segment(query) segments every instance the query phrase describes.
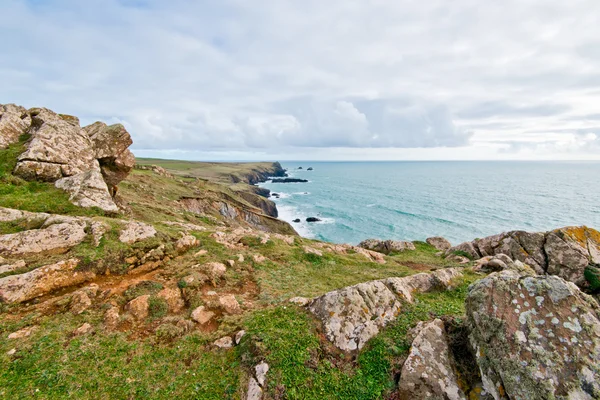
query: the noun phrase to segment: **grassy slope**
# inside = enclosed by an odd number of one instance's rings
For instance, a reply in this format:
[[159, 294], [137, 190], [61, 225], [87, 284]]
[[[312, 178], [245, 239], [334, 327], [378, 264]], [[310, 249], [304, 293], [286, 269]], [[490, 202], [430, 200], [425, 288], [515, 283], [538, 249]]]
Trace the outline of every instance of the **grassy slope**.
[[[86, 241], [65, 255], [48, 257], [41, 261], [76, 256], [84, 260], [86, 266], [102, 272], [108, 267], [114, 273], [126, 267], [122, 261], [125, 256], [140, 255], [160, 243], [172, 243], [179, 235], [176, 229], [159, 222], [169, 220], [182, 220], [205, 226], [210, 231], [193, 233], [201, 240], [199, 246], [179, 255], [175, 254], [151, 279], [157, 282], [177, 282], [192, 271], [194, 264], [235, 259], [241, 253], [245, 259], [228, 269], [225, 279], [212, 284], [216, 291], [234, 293], [246, 311], [243, 315], [218, 317], [220, 324], [216, 330], [185, 332], [177, 330], [176, 323], [189, 317], [190, 309], [201, 304], [201, 288], [186, 287], [184, 291], [189, 307], [180, 314], [163, 317], [156, 314], [134, 329], [121, 332], [106, 332], [101, 321], [107, 305], [99, 303], [77, 317], [69, 313], [67, 304], [58, 303], [54, 312], [46, 315], [33, 307], [0, 306], [0, 394], [0, 398], [22, 399], [34, 397], [51, 399], [64, 397], [99, 399], [157, 398], [240, 399], [244, 391], [248, 372], [260, 360], [266, 360], [271, 367], [268, 377], [268, 398], [313, 399], [335, 398], [366, 399], [382, 398], [394, 387], [393, 376], [410, 345], [405, 339], [406, 331], [418, 321], [444, 315], [461, 316], [467, 285], [476, 278], [469, 274], [454, 291], [423, 295], [415, 305], [407, 306], [396, 322], [368, 344], [354, 359], [336, 352], [319, 332], [319, 325], [308, 312], [286, 302], [292, 296], [315, 296], [340, 287], [389, 276], [402, 276], [448, 265], [433, 248], [423, 243], [417, 243], [417, 250], [390, 256], [384, 265], [368, 262], [359, 254], [340, 255], [324, 251], [323, 257], [304, 253], [303, 245], [315, 246], [312, 240], [296, 238], [292, 246], [274, 238], [263, 244], [253, 236], [245, 239], [246, 247], [233, 251], [215, 241], [209, 233], [219, 223], [218, 216], [200, 216], [175, 208], [173, 202], [183, 195], [216, 196], [231, 189], [216, 182], [165, 178], [148, 171], [135, 171], [121, 185], [120, 194], [130, 202], [133, 217], [154, 223], [160, 236], [128, 247], [117, 242], [115, 229], [108, 233], [100, 247], [96, 248]], [[42, 186], [43, 211], [58, 210], [62, 213], [92, 215], [113, 225], [110, 219], [94, 211], [71, 208], [64, 196], [50, 185]], [[234, 333], [241, 328], [248, 332], [241, 345], [229, 350], [216, 350], [208, 345], [221, 336]], [[26, 182], [13, 183], [5, 152], [0, 152], [4, 164], [0, 189], [10, 191]], [[6, 339], [9, 333], [33, 324], [40, 326], [30, 337], [16, 341]], [[95, 328], [92, 334], [74, 338], [71, 332], [86, 321]], [[109, 298], [123, 305], [128, 297], [122, 293]], [[25, 228], [17, 224], [1, 227], [7, 233]], [[262, 254], [268, 259], [260, 264], [252, 260], [253, 254]], [[20, 207], [37, 211], [38, 202]], [[5, 354], [14, 347], [18, 351], [13, 357]], [[207, 255], [196, 255], [199, 249], [207, 249]], [[25, 196], [12, 195], [21, 202]], [[125, 278], [108, 277], [114, 281]]]

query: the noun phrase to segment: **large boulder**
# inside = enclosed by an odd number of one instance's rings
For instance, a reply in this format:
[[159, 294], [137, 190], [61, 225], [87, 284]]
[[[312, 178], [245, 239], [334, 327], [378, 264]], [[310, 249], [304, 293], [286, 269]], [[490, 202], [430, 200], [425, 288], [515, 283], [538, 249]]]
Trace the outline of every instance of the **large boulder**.
[[95, 158], [90, 139], [84, 131], [82, 131], [76, 118], [57, 114], [50, 110], [43, 108], [29, 110], [32, 119], [31, 126], [28, 131], [31, 137], [26, 150], [18, 158], [14, 174], [28, 180], [38, 180], [52, 182], [64, 177], [99, 168]]
[[596, 301], [579, 290], [577, 286], [556, 276], [524, 276], [514, 271], [504, 271], [489, 275], [470, 287], [466, 304], [466, 309], [471, 342], [475, 351], [483, 382], [484, 389], [496, 399], [600, 399], [600, 307]]
[[44, 266], [23, 274], [8, 276], [0, 279], [0, 301], [10, 303], [19, 303], [33, 299], [63, 288], [80, 284], [93, 279], [96, 275], [91, 271], [76, 271], [79, 261], [76, 259], [69, 259], [52, 265]]
[[441, 251], [445, 251], [452, 247], [451, 243], [446, 239], [443, 237], [436, 236], [438, 237], [431, 237], [426, 239], [426, 243]]
[[531, 233], [522, 231], [512, 231], [460, 244], [447, 250], [445, 255], [462, 254], [467, 254], [473, 259], [477, 259], [494, 256], [505, 255], [530, 267], [538, 274], [546, 273], [560, 276], [585, 288], [584, 269], [591, 264], [600, 264], [600, 232], [588, 227], [567, 227], [548, 232]]
[[403, 366], [397, 392], [399, 400], [426, 399], [437, 399], [458, 400], [467, 399], [458, 384], [458, 380], [451, 362], [451, 357], [443, 320], [437, 319], [426, 323], [420, 323], [417, 329], [418, 333], [412, 344], [408, 357]]
[[367, 239], [358, 244], [358, 247], [373, 251], [379, 252], [385, 254], [389, 254], [393, 252], [400, 252], [408, 250], [415, 250], [415, 245], [411, 242], [403, 241], [385, 240], [371, 239]]
[[115, 203], [99, 170], [95, 169], [60, 179], [55, 182], [55, 186], [65, 191], [70, 194], [69, 200], [74, 204], [78, 206], [87, 208], [96, 207], [108, 212], [118, 212], [118, 208]]
[[309, 305], [309, 310], [321, 320], [326, 337], [337, 347], [344, 351], [354, 351], [362, 348], [368, 340], [377, 334], [382, 327], [395, 320], [402, 307], [402, 302], [413, 302], [413, 293], [421, 293], [436, 289], [447, 288], [455, 277], [459, 276], [460, 272], [455, 269], [437, 270], [430, 274], [421, 274], [400, 278], [392, 278], [362, 283], [327, 293], [313, 300]]
[[7, 104], [5, 105], [0, 105], [0, 149], [5, 149], [11, 144], [16, 143], [21, 135], [24, 134], [31, 124], [31, 119], [26, 109], [23, 107], [12, 104]]
[[82, 242], [86, 236], [85, 228], [86, 224], [82, 222], [66, 222], [51, 225], [43, 229], [34, 229], [12, 234], [0, 235], [0, 255], [17, 256], [15, 255], [33, 254], [45, 252], [54, 253], [62, 253]]

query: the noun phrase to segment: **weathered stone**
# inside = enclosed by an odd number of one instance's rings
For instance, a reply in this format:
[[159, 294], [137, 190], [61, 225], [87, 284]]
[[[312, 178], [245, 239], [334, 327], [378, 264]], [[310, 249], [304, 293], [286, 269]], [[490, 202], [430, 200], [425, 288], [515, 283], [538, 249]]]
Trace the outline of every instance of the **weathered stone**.
[[250, 377], [249, 380], [247, 392], [246, 396], [246, 400], [261, 400], [262, 398], [263, 391], [257, 381], [254, 377]]
[[199, 245], [199, 240], [195, 237], [191, 235], [184, 235], [183, 237], [178, 240], [175, 244], [176, 249], [181, 252], [184, 252], [191, 248]]
[[361, 349], [367, 341], [378, 333], [380, 329], [396, 318], [401, 309], [402, 301], [413, 302], [412, 294], [416, 292], [425, 292], [430, 290], [447, 288], [455, 277], [461, 276], [457, 269], [442, 269], [429, 274], [422, 274], [401, 278], [391, 278], [363, 283], [330, 292], [313, 300], [308, 309], [322, 321], [326, 337], [338, 348], [345, 351], [350, 351]]
[[80, 260], [74, 259], [69, 259], [52, 265], [44, 266], [23, 274], [8, 276], [0, 279], [0, 300], [4, 302], [17, 303], [29, 300], [52, 292], [59, 289], [80, 284], [93, 279], [96, 275], [91, 271], [75, 271]]
[[139, 321], [143, 320], [147, 318], [149, 314], [149, 301], [150, 295], [142, 295], [130, 301], [127, 305], [127, 309], [135, 319]]
[[24, 134], [29, 127], [31, 122], [29, 115], [24, 107], [19, 106], [12, 104], [8, 104], [4, 105], [0, 105], [0, 149], [5, 149], [11, 144], [18, 142], [20, 136]]
[[426, 243], [441, 251], [445, 251], [451, 248], [452, 246], [450, 242], [446, 239], [438, 236], [439, 237], [431, 237], [426, 239]]
[[157, 232], [153, 226], [141, 222], [135, 221], [130, 221], [126, 223], [124, 229], [120, 232], [119, 240], [124, 243], [131, 244], [138, 242], [145, 239], [150, 238], [155, 236]]
[[379, 252], [385, 254], [389, 254], [393, 252], [402, 252], [408, 250], [415, 250], [416, 248], [412, 242], [403, 241], [385, 240], [386, 241], [375, 239], [368, 239], [358, 244], [358, 247], [373, 251]]
[[107, 185], [98, 169], [94, 169], [60, 179], [55, 182], [56, 187], [65, 191], [70, 195], [69, 201], [78, 206], [86, 208], [97, 207], [108, 212], [118, 212], [118, 207], [114, 202], [112, 197], [109, 193]]
[[461, 255], [466, 254], [472, 259], [479, 259], [481, 256], [479, 252], [475, 246], [472, 242], [465, 242], [451, 248], [447, 250], [445, 254], [448, 258], [454, 255], [458, 255], [463, 256]]
[[90, 225], [90, 228], [94, 246], [98, 247], [104, 235], [110, 228], [111, 227], [106, 224], [101, 222], [96, 221], [92, 221]]
[[23, 338], [28, 337], [37, 329], [37, 326], [30, 326], [32, 327], [27, 327], [20, 330], [12, 333], [8, 335], [8, 339], [19, 339]]
[[[586, 281], [583, 274], [586, 267], [592, 262], [588, 246], [587, 229], [583, 228], [563, 228], [549, 233], [546, 238], [544, 249], [547, 255], [548, 262], [547, 273], [559, 276], [580, 286], [586, 286]], [[600, 233], [597, 238], [600, 239]], [[582, 237], [578, 238], [579, 234]], [[600, 241], [597, 245], [600, 246]]]
[[233, 347], [233, 341], [231, 337], [230, 336], [226, 336], [224, 337], [219, 339], [214, 342], [213, 345], [219, 348], [224, 349], [228, 349]]
[[73, 335], [76, 336], [84, 335], [90, 333], [93, 329], [92, 325], [91, 325], [88, 323], [84, 323], [84, 324], [80, 326], [80, 327], [73, 331]]
[[460, 400], [467, 398], [459, 387], [457, 377], [452, 367], [448, 342], [446, 336], [444, 324], [440, 318], [430, 322], [420, 324], [420, 330], [413, 342], [408, 357], [403, 366], [398, 385], [398, 398], [402, 400], [423, 399], [437, 399]]
[[466, 306], [471, 341], [476, 351], [477, 361], [480, 368], [484, 387], [495, 399], [505, 398], [538, 400], [545, 399], [587, 399], [600, 398], [600, 321], [598, 313], [600, 309], [597, 302], [580, 291], [575, 285], [556, 276], [523, 276], [511, 270], [492, 274], [472, 285], [469, 290]]
[[15, 255], [32, 254], [44, 252], [62, 253], [82, 242], [86, 236], [85, 229], [85, 224], [75, 223], [62, 223], [49, 226], [44, 229], [34, 229], [17, 233], [4, 235], [0, 235], [0, 254], [13, 256]]
[[225, 265], [221, 263], [215, 262], [206, 263], [203, 267], [206, 271], [210, 279], [214, 280], [222, 278], [225, 274], [227, 270]]
[[73, 314], [78, 315], [82, 313], [88, 309], [92, 304], [91, 299], [85, 291], [76, 291], [71, 297], [70, 306], [70, 310]]
[[211, 320], [215, 315], [215, 313], [210, 311], [207, 311], [204, 306], [199, 306], [192, 312], [191, 317], [192, 319], [202, 325], [205, 324]]
[[239, 304], [234, 295], [228, 294], [230, 295], [221, 296], [219, 299], [219, 305], [222, 307], [224, 311], [230, 314], [237, 314], [241, 313], [241, 309]]
[[107, 310], [104, 316], [104, 324], [106, 325], [107, 329], [111, 330], [115, 329], [118, 325], [120, 317], [119, 315], [119, 311], [118, 307], [113, 306]]
[[258, 263], [262, 263], [266, 261], [266, 259], [263, 255], [259, 254], [254, 254], [253, 257], [254, 262]]
[[255, 366], [255, 376], [257, 381], [261, 387], [264, 387], [266, 380], [266, 375], [269, 369], [269, 365], [266, 362], [262, 361], [262, 362]]
[[[26, 267], [26, 264], [24, 260], [19, 260], [9, 264], [0, 265], [0, 274], [2, 274], [15, 271]], [[0, 263], [1, 264], [7, 261], [3, 260]]]
[[297, 305], [301, 307], [303, 307], [309, 304], [311, 300], [307, 298], [303, 297], [294, 297], [289, 299], [289, 302]]
[[307, 254], [313, 254], [319, 256], [323, 256], [323, 253], [319, 250], [312, 248], [314, 247], [306, 246], [307, 245], [303, 246], [304, 252]]
[[239, 345], [243, 337], [245, 336], [246, 332], [245, 330], [241, 330], [237, 332], [234, 338], [234, 341], [236, 345]]
[[70, 176], [98, 168], [98, 164], [94, 156], [89, 137], [82, 131], [78, 124], [71, 118], [57, 114], [47, 109], [40, 108], [29, 110], [32, 119], [31, 126], [28, 131], [32, 139], [28, 142], [26, 151], [19, 156], [14, 174], [28, 180], [39, 180], [53, 182], [65, 176]]
[[163, 298], [167, 302], [169, 309], [169, 311], [173, 313], [177, 313], [182, 310], [185, 305], [185, 303], [181, 295], [181, 291], [177, 288], [165, 288], [158, 292], [157, 297]]

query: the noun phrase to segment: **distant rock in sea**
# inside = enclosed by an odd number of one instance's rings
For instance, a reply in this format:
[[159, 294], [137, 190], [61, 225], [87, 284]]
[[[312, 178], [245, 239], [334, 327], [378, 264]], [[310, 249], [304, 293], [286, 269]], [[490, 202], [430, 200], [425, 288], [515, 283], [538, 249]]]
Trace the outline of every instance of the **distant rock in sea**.
[[313, 169], [314, 168], [310, 167], [306, 170], [309, 171], [313, 171]]
[[309, 217], [305, 220], [308, 222], [317, 222], [321, 221], [321, 219], [314, 217]]
[[272, 183], [307, 183], [308, 181], [309, 180], [294, 178], [285, 178], [281, 179], [274, 179], [273, 178]]
[[296, 223], [300, 223], [301, 221], [301, 220], [297, 218], [298, 219], [294, 219], [293, 222]]

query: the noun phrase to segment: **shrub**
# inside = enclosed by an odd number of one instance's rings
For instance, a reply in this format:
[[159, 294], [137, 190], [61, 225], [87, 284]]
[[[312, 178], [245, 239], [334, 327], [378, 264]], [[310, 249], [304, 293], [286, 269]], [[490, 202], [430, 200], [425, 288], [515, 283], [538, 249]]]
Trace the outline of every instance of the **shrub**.
[[600, 267], [594, 266], [588, 266], [584, 271], [584, 276], [587, 281], [590, 285], [591, 292], [600, 292]]
[[163, 317], [167, 314], [168, 310], [168, 304], [165, 299], [153, 295], [148, 299], [149, 308], [149, 314], [151, 318], [159, 318]]
[[128, 288], [123, 294], [126, 300], [126, 301], [130, 301], [140, 296], [147, 294], [153, 295], [157, 293], [163, 289], [163, 285], [157, 282], [149, 281], [143, 281], [133, 286]]

